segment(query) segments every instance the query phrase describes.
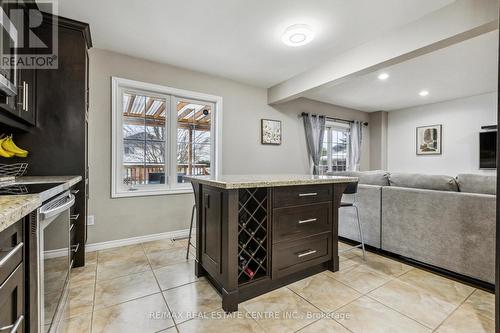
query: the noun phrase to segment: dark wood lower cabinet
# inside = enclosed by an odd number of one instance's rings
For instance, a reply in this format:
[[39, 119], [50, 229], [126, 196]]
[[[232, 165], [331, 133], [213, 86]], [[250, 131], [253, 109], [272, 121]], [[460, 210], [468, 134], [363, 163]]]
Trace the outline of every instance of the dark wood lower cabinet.
[[0, 233], [0, 332], [16, 332], [18, 333], [25, 332], [26, 318], [26, 308], [25, 297], [26, 291], [25, 278], [26, 280], [25, 271], [26, 273], [24, 256], [27, 252], [24, 240], [25, 218], [12, 225]]
[[24, 309], [24, 275], [23, 266], [21, 263], [1, 286], [0, 284], [0, 331], [23, 333], [25, 324], [24, 319], [25, 314]]
[[192, 180], [197, 208], [197, 248], [195, 266], [195, 272], [198, 277], [206, 276], [222, 294], [222, 307], [226, 312], [238, 311], [238, 303], [327, 269], [334, 271], [338, 270], [338, 208], [347, 183], [277, 187], [230, 189], [217, 188]]

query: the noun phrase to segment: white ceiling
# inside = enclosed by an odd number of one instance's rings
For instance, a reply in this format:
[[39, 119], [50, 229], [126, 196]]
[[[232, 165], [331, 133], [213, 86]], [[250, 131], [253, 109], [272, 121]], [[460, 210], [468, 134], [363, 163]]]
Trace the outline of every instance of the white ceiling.
[[[304, 71], [342, 52], [375, 38], [388, 31], [415, 20], [450, 3], [455, 0], [283, 0], [147, 0], [59, 0], [59, 15], [90, 23], [94, 46], [155, 61], [200, 71], [263, 87], [269, 87]], [[287, 26], [298, 23], [309, 24], [316, 31], [316, 38], [309, 45], [298, 48], [286, 47], [279, 38]]]
[[[382, 110], [389, 111], [481, 94], [497, 90], [498, 80], [498, 30], [494, 31], [431, 53], [400, 63], [379, 71], [351, 79], [333, 86], [317, 88], [305, 94], [304, 97], [320, 101], [369, 112]], [[383, 72], [387, 73], [391, 76], [385, 81], [381, 81], [376, 77]], [[429, 95], [423, 98], [417, 94], [422, 90], [429, 90]]]

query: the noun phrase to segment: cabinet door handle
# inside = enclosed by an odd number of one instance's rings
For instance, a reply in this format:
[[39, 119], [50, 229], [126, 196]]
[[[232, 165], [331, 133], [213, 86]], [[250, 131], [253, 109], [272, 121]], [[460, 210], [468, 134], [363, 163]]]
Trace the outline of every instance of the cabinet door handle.
[[310, 193], [301, 193], [297, 195], [300, 197], [305, 197], [312, 196], [316, 196], [317, 194], [316, 192], [312, 192]]
[[9, 330], [9, 333], [14, 333], [18, 331], [19, 327], [23, 321], [24, 320], [24, 316], [22, 315], [21, 314], [14, 324], [2, 327], [0, 327], [0, 332]]
[[0, 268], [2, 268], [17, 252], [22, 249], [24, 245], [23, 242], [21, 242], [13, 248], [5, 257], [0, 260]]
[[312, 219], [301, 220], [300, 219], [298, 223], [300, 224], [311, 223], [317, 221], [317, 218], [310, 218]]
[[29, 93], [29, 84], [25, 82], [23, 82], [25, 85], [24, 92], [23, 90], [24, 102], [24, 109], [25, 111], [29, 111], [29, 102], [28, 104], [29, 98], [28, 99]]
[[297, 257], [300, 258], [314, 254], [318, 251], [316, 250], [308, 250], [306, 251], [297, 253]]

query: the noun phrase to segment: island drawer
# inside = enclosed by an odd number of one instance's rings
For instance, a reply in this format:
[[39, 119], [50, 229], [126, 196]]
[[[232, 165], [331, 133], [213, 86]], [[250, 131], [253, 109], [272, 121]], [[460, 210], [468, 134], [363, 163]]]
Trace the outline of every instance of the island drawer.
[[331, 184], [326, 184], [324, 185], [309, 185], [295, 186], [277, 187], [273, 189], [273, 207], [282, 207], [300, 205], [328, 201], [332, 200], [333, 189]]
[[332, 230], [331, 221], [332, 214], [331, 213], [332, 208], [330, 201], [321, 203], [298, 206], [279, 208], [273, 210], [273, 243], [294, 240], [314, 235]]
[[289, 275], [289, 274], [300, 271], [327, 261], [332, 259], [332, 255], [331, 251], [332, 247], [332, 241], [331, 232], [327, 232], [322, 234], [305, 238], [295, 241], [284, 242], [273, 245], [272, 268], [272, 272], [273, 278], [277, 278]]
[[3, 283], [23, 260], [23, 226], [22, 219], [1, 232], [0, 233], [0, 284]]

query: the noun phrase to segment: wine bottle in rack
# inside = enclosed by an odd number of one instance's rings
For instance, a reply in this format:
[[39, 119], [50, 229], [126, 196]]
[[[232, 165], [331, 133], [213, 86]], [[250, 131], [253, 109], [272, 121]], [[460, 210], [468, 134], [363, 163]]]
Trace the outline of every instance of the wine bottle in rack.
[[259, 265], [263, 265], [264, 261], [265, 263], [265, 258], [260, 258], [256, 257], [258, 258], [254, 258], [254, 261], [258, 263]]
[[247, 247], [247, 243], [243, 242], [244, 241], [239, 240], [239, 246], [243, 249], [245, 249]]
[[251, 278], [253, 278], [255, 274], [255, 272], [248, 267], [245, 268], [245, 273]]
[[259, 250], [259, 246], [254, 244], [250, 244], [246, 247], [248, 247], [247, 251], [250, 253], [251, 253], [252, 257], [254, 257], [258, 251]]
[[239, 264], [242, 269], [246, 268], [245, 267], [248, 263], [248, 262], [244, 257], [240, 255], [239, 258]]
[[255, 237], [254, 236], [254, 240], [260, 244], [262, 245], [264, 243], [264, 239], [263, 238]]
[[239, 261], [240, 267], [247, 275], [248, 277], [253, 278], [255, 274], [255, 273], [252, 269], [247, 266], [248, 262], [244, 257], [240, 255], [239, 257]]

